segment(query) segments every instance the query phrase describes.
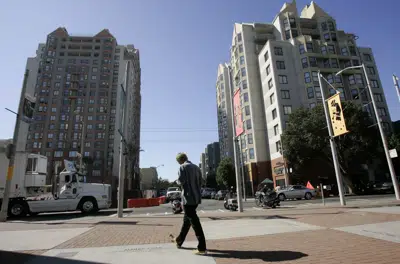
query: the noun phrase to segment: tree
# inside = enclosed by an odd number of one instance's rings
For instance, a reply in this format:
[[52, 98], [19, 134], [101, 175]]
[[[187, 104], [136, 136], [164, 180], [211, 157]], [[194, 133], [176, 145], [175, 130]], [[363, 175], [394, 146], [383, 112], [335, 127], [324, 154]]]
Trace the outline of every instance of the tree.
[[[322, 104], [312, 109], [307, 109], [301, 108], [293, 112], [289, 118], [289, 123], [282, 135], [282, 139], [284, 155], [291, 167], [296, 171], [300, 172], [305, 171], [317, 163], [323, 163], [329, 166], [333, 169], [333, 162], [324, 112]], [[344, 181], [351, 189], [356, 174], [359, 179], [362, 164], [368, 164], [382, 153], [382, 149], [377, 138], [378, 134], [369, 117], [359, 106], [351, 102], [343, 102], [343, 112], [346, 122], [347, 129], [351, 132], [335, 138], [335, 141], [337, 145], [339, 162]]]
[[235, 186], [236, 185], [235, 172], [234, 166], [231, 158], [225, 158], [221, 160], [217, 169], [216, 176], [216, 182], [220, 185], [222, 185], [228, 188], [231, 186]]
[[388, 141], [389, 145], [389, 148], [392, 149], [396, 149], [398, 153], [400, 150], [400, 134], [392, 134]]

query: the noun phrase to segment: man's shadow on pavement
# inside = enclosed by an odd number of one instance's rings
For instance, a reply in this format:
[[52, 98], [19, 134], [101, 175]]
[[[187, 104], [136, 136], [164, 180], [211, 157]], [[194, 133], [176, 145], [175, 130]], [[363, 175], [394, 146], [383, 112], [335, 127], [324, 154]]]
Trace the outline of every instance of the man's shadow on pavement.
[[[288, 261], [295, 260], [309, 256], [306, 254], [301, 252], [293, 251], [255, 251], [249, 250], [251, 251], [233, 250], [225, 250], [209, 249], [206, 256], [217, 258], [245, 259], [257, 259], [262, 260], [266, 262], [273, 262]], [[194, 248], [181, 248], [184, 249], [193, 250]]]

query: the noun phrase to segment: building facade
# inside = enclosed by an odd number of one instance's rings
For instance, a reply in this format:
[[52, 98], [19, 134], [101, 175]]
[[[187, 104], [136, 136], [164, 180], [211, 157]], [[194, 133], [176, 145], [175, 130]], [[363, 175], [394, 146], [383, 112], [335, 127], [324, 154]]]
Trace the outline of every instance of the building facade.
[[232, 142], [233, 134], [232, 114], [231, 103], [232, 97], [231, 93], [231, 89], [229, 87], [230, 78], [229, 72], [230, 68], [225, 64], [220, 64], [218, 67], [216, 87], [218, 128], [220, 151], [220, 157], [223, 158], [227, 157], [234, 158], [233, 141]]
[[206, 155], [205, 153], [201, 153], [200, 160], [199, 168], [201, 169], [202, 177], [204, 181], [205, 181], [207, 177], [206, 170]]
[[214, 142], [212, 143], [207, 145], [205, 149], [205, 163], [204, 161], [205, 166], [205, 170], [206, 178], [210, 175], [213, 175], [215, 178], [216, 173], [220, 160], [220, 147], [219, 142]]
[[140, 171], [140, 176], [141, 182], [140, 180], [141, 190], [148, 190], [153, 189], [157, 186], [156, 185], [158, 179], [158, 175], [157, 168], [155, 167], [152, 167], [148, 168], [141, 168]]
[[[119, 163], [119, 144], [121, 140], [119, 129], [125, 139], [126, 143], [131, 145], [130, 157], [125, 154], [122, 163], [125, 169], [129, 163], [137, 167], [136, 172], [139, 179], [139, 172], [138, 168], [140, 143], [140, 64], [139, 51], [131, 45], [125, 46], [119, 45], [111, 33], [106, 28], [93, 36], [74, 36], [69, 34], [65, 28], [58, 28], [47, 36], [47, 42], [39, 46], [38, 57], [38, 69], [34, 74], [36, 106], [33, 123], [29, 127], [28, 140], [26, 146], [28, 152], [39, 153], [48, 157], [49, 163], [49, 176], [54, 173], [55, 168], [62, 168], [64, 159], [77, 161], [78, 165], [81, 152], [86, 164], [88, 182], [109, 183], [116, 189]], [[123, 108], [126, 112], [122, 116]]]
[[[253, 187], [261, 181], [264, 176], [272, 177], [276, 185], [282, 186], [290, 184], [289, 170], [285, 164], [280, 136], [287, 125], [289, 115], [296, 109], [300, 107], [306, 107], [311, 108], [322, 101], [321, 88], [318, 81], [318, 70], [335, 89], [330, 88], [324, 82], [323, 87], [326, 95], [330, 96], [339, 91], [342, 101], [351, 100], [360, 104], [369, 115], [374, 118], [369, 95], [366, 86], [366, 80], [362, 69], [354, 69], [345, 71], [339, 76], [335, 76], [336, 72], [347, 67], [365, 64], [381, 118], [384, 126], [387, 131], [391, 130], [390, 116], [373, 54], [371, 48], [357, 46], [357, 36], [346, 32], [337, 28], [336, 20], [330, 16], [314, 2], [308, 5], [298, 14], [296, 2], [285, 3], [271, 24], [235, 24], [231, 55], [231, 60], [233, 75], [234, 91], [239, 90], [241, 95], [241, 106], [244, 131], [240, 136], [242, 157], [247, 171], [248, 179]], [[269, 172], [255, 177], [251, 164], [257, 164], [267, 162]]]

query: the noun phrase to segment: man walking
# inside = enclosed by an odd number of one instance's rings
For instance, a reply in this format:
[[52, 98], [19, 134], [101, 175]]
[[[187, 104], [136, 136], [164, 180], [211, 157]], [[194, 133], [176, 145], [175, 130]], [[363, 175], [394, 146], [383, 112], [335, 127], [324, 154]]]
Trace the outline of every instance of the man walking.
[[202, 177], [200, 168], [196, 165], [191, 163], [188, 159], [187, 155], [183, 153], [179, 153], [176, 158], [177, 162], [181, 165], [178, 173], [179, 177], [178, 180], [183, 190], [182, 193], [182, 201], [184, 210], [184, 214], [183, 223], [179, 236], [174, 239], [174, 241], [179, 249], [184, 242], [190, 228], [192, 226], [194, 230], [196, 236], [198, 240], [198, 244], [197, 251], [194, 253], [201, 255], [206, 254], [206, 245], [205, 236], [198, 216], [196, 210], [199, 204], [201, 204], [201, 185]]

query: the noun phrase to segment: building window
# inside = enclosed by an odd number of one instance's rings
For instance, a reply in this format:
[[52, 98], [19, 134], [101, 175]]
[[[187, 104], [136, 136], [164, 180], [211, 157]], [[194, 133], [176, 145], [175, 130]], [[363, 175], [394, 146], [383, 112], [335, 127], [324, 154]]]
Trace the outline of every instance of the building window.
[[250, 148], [249, 151], [249, 159], [254, 159], [255, 158], [254, 149], [255, 148]]
[[275, 101], [275, 97], [273, 93], [270, 97], [270, 104], [273, 104]]
[[241, 83], [242, 89], [247, 89], [248, 85], [247, 87], [247, 80], [243, 80]]
[[92, 80], [96, 80], [97, 78], [97, 76], [96, 75], [92, 75], [91, 78]]
[[357, 54], [356, 50], [354, 46], [349, 46], [350, 55], [353, 56], [357, 56]]
[[272, 111], [272, 118], [273, 120], [277, 118], [277, 111], [278, 110], [274, 109]]
[[276, 152], [281, 152], [282, 148], [281, 146], [281, 142], [279, 141], [277, 141], [276, 144]]
[[248, 102], [249, 100], [248, 93], [244, 93], [243, 96], [244, 102]]
[[300, 44], [299, 47], [299, 52], [300, 54], [304, 54], [305, 52], [305, 45], [304, 44]]
[[306, 43], [307, 51], [308, 52], [310, 52], [308, 53], [313, 52], [314, 48], [313, 50], [313, 43], [309, 42]]
[[329, 33], [325, 33], [324, 36], [325, 41], [330, 41], [330, 34]]
[[381, 116], [387, 116], [387, 113], [385, 108], [380, 107], [379, 109], [378, 107], [378, 112], [379, 116], [383, 117]]
[[345, 93], [343, 88], [339, 87], [335, 89], [340, 93], [340, 96], [341, 100], [345, 100]]
[[373, 88], [379, 88], [379, 85], [377, 80], [370, 80], [371, 86]]
[[325, 46], [321, 46], [320, 49], [321, 49], [321, 53], [324, 55], [328, 54], [327, 53], [327, 47]]
[[292, 112], [292, 106], [287, 105], [285, 106], [284, 104], [283, 109], [284, 115], [290, 115]]
[[247, 138], [248, 144], [253, 144], [253, 136], [250, 132], [248, 135], [247, 133]]
[[55, 151], [54, 153], [54, 157], [62, 157], [63, 155], [63, 151]]
[[331, 33], [331, 40], [333, 41], [337, 41], [337, 37], [336, 33]]
[[330, 31], [335, 31], [335, 27], [333, 21], [329, 20], [328, 22], [327, 20], [327, 24]]
[[341, 54], [344, 56], [348, 56], [348, 51], [347, 47], [343, 47], [342, 49], [341, 47]]
[[270, 90], [273, 86], [273, 83], [272, 78], [268, 81], [268, 86]]
[[311, 79], [310, 72], [305, 72], [304, 75], [304, 79], [305, 83], [310, 83], [311, 81]]
[[310, 109], [313, 109], [316, 105], [316, 103], [310, 103], [309, 105]]
[[370, 66], [367, 67], [368, 74], [375, 75], [375, 71], [374, 67]]
[[367, 61], [372, 61], [372, 58], [370, 54], [363, 54], [364, 60]]
[[359, 60], [352, 60], [353, 64], [353, 66], [360, 66]]
[[354, 85], [356, 83], [355, 80], [355, 76], [354, 75], [350, 75], [349, 74], [348, 79], [350, 85]]
[[315, 86], [314, 89], [315, 91], [315, 95], [317, 99], [321, 99], [322, 97], [321, 90], [319, 86]]
[[363, 78], [361, 74], [357, 74], [353, 75], [355, 76], [356, 83], [359, 84], [363, 85], [364, 83]]
[[283, 49], [280, 47], [274, 47], [274, 51], [275, 55], [282, 56], [283, 56]]
[[249, 120], [246, 120], [246, 129], [248, 130], [252, 129], [251, 119], [247, 119]]
[[378, 102], [383, 102], [383, 98], [381, 94], [376, 93], [375, 92], [374, 97], [377, 103]]
[[264, 55], [265, 63], [269, 58], [269, 53], [267, 50], [266, 53]]
[[246, 68], [241, 68], [241, 76], [244, 77], [246, 76]]
[[342, 83], [342, 79], [340, 75], [335, 75], [335, 83]]
[[302, 67], [304, 68], [308, 68], [308, 61], [306, 56], [305, 58], [303, 58], [301, 59]]
[[54, 90], [53, 93], [54, 96], [58, 96], [59, 95], [59, 91], [58, 90]]
[[242, 41], [242, 35], [243, 34], [239, 33], [237, 35], [237, 41], [240, 42]]
[[274, 134], [275, 136], [279, 134], [279, 127], [280, 126], [276, 125], [274, 127]]
[[327, 78], [326, 76], [328, 83], [333, 84], [334, 82], [334, 76], [332, 74], [328, 74], [330, 75], [327, 75]]
[[281, 90], [281, 93], [282, 99], [290, 99], [290, 91], [288, 90]]
[[331, 67], [334, 68], [339, 68], [338, 61], [338, 60], [334, 58], [335, 59], [331, 59]]
[[307, 87], [307, 92], [309, 100], [310, 99], [314, 98], [314, 91], [313, 87]]
[[240, 65], [244, 65], [245, 61], [244, 56], [240, 56], [239, 62], [240, 60]]
[[316, 57], [309, 57], [310, 66], [313, 67], [317, 67], [318, 66]]
[[241, 43], [239, 46], [239, 53], [243, 53], [243, 46]]
[[278, 69], [282, 70], [285, 69], [285, 65], [284, 61], [276, 61], [277, 70]]
[[245, 106], [245, 115], [248, 116], [250, 115], [250, 108], [247, 104], [247, 106]]
[[358, 89], [352, 89], [351, 91], [351, 95], [353, 100], [359, 99], [359, 94]]
[[285, 75], [280, 75], [278, 76], [279, 78], [279, 83], [282, 84], [288, 84], [287, 76]]
[[270, 66], [269, 64], [266, 69], [267, 77], [269, 75], [271, 71]]

